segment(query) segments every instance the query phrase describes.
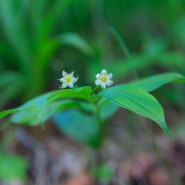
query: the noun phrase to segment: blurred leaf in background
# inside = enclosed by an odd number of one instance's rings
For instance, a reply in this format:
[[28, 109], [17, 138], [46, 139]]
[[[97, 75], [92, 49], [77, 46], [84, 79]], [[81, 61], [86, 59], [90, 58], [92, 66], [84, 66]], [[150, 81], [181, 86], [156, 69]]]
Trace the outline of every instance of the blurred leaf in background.
[[[56, 78], [62, 69], [75, 70], [83, 77], [79, 81], [80, 85], [93, 84], [94, 75], [102, 68], [110, 68], [114, 75], [115, 80], [128, 78], [133, 70], [133, 66], [143, 76], [148, 76], [155, 73], [166, 71], [178, 71], [185, 74], [184, 51], [183, 53], [184, 43], [183, 34], [184, 26], [183, 21], [185, 17], [184, 12], [184, 1], [180, 0], [175, 1], [171, 0], [162, 2], [153, 0], [147, 1], [128, 0], [126, 1], [118, 0], [96, 1], [92, 0], [88, 1], [84, 0], [57, 0], [53, 1], [49, 0], [17, 0], [13, 1], [9, 0], [0, 0], [0, 24], [1, 28], [0, 33], [1, 38], [0, 43], [0, 72], [3, 76], [1, 83], [6, 83], [5, 79], [12, 75], [17, 76], [9, 81], [10, 85], [4, 86], [0, 85], [3, 101], [1, 107], [9, 100], [15, 99], [19, 97], [20, 102], [33, 97], [43, 92], [48, 89], [57, 87]], [[115, 29], [131, 52], [132, 58], [126, 58], [119, 41], [110, 32], [110, 26]], [[177, 92], [179, 96], [181, 92]]]
[[66, 111], [59, 113], [55, 116], [55, 122], [59, 129], [63, 132], [68, 136], [71, 137], [77, 141], [86, 144], [88, 144], [95, 147], [99, 145], [101, 143], [101, 139], [99, 135], [99, 127], [97, 119], [95, 115], [90, 115], [80, 112], [81, 111], [69, 110], [71, 111]]
[[0, 179], [4, 181], [21, 180], [25, 180], [26, 176], [26, 161], [19, 156], [13, 155], [12, 156], [8, 155], [7, 155], [0, 153]]
[[0, 55], [1, 65], [0, 69], [1, 73], [1, 96], [4, 97], [2, 104], [13, 98], [20, 96], [23, 100], [28, 99], [45, 91], [45, 89], [49, 87], [48, 82], [49, 78], [49, 67], [52, 64], [51, 59], [60, 45], [68, 45], [73, 46], [86, 53], [90, 53], [90, 49], [88, 45], [78, 34], [70, 33], [64, 35], [55, 30], [58, 23], [59, 19], [68, 8], [73, 4], [74, 0], [57, 0], [53, 2], [40, 0], [42, 1], [32, 0], [27, 1], [23, 0], [19, 1], [4, 0], [0, 0], [0, 24], [2, 28], [1, 31], [2, 38], [0, 42]]
[[111, 169], [107, 164], [102, 164], [98, 166], [91, 169], [91, 174], [95, 179], [101, 181], [99, 182], [104, 182], [104, 183], [109, 181], [113, 176]]

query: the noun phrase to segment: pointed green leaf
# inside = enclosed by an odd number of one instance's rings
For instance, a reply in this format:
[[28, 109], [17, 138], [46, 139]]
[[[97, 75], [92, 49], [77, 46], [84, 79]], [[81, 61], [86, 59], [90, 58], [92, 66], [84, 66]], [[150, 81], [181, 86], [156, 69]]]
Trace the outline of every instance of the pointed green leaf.
[[[27, 102], [21, 106], [16, 109], [7, 110], [2, 112], [0, 112], [0, 118], [2, 118], [10, 114], [13, 114], [11, 118], [11, 121], [15, 123], [30, 125], [34, 125], [41, 124], [47, 119], [52, 116], [57, 112], [61, 110], [69, 109], [69, 107], [77, 108], [82, 110], [84, 106], [85, 107], [89, 109], [88, 111], [93, 112], [93, 107], [91, 102], [93, 98], [89, 95], [93, 92], [91, 87], [81, 87], [79, 88], [69, 89], [59, 90], [47, 93], [39, 96]], [[76, 102], [83, 99], [84, 103], [80, 102]], [[72, 101], [73, 98], [77, 101]], [[71, 100], [71, 101], [67, 101], [67, 100]]]
[[88, 86], [86, 87], [77, 88], [71, 89], [59, 90], [54, 92], [50, 95], [48, 99], [48, 103], [60, 99], [72, 98], [79, 99], [87, 101], [91, 101], [92, 100], [90, 95], [92, 92], [92, 88]]
[[166, 124], [163, 108], [162, 107], [156, 99], [150, 94], [143, 90], [139, 88], [125, 85], [119, 85], [121, 86], [117, 86], [109, 88], [99, 93], [99, 95], [109, 100], [110, 101], [119, 105], [122, 107], [132, 111], [143, 116], [152, 120], [158, 124], [163, 130], [166, 134], [167, 136], [171, 137], [171, 135]]
[[0, 119], [2, 119], [4, 117], [14, 113], [18, 111], [18, 109], [9, 109], [11, 110], [7, 110], [0, 112]]
[[30, 126], [41, 124], [46, 120], [52, 116], [57, 112], [60, 110], [64, 110], [69, 108], [70, 107], [76, 108], [80, 108], [85, 105], [80, 104], [74, 101], [65, 101], [68, 99], [74, 99], [78, 100], [91, 101], [91, 99], [90, 95], [92, 91], [91, 87], [83, 87], [79, 88], [59, 90], [47, 93], [37, 97], [27, 102], [20, 107], [19, 106], [19, 111], [12, 116], [11, 119], [12, 122], [21, 124], [32, 125]]
[[182, 75], [178, 73], [164, 73], [166, 74], [161, 74], [150, 77], [135, 81], [129, 84], [130, 85], [141, 88], [142, 89], [148, 92], [150, 92], [160, 87], [161, 86], [171, 82], [185, 82], [185, 77]]
[[22, 124], [26, 125], [33, 126], [44, 123], [45, 121], [53, 116], [59, 112], [63, 111], [64, 110], [70, 110], [68, 109], [78, 110], [78, 109], [88, 113], [93, 113], [96, 111], [94, 105], [90, 103], [76, 100], [66, 99], [68, 100], [61, 100], [50, 103], [45, 105], [40, 109], [33, 110], [29, 111], [30, 110], [22, 110], [18, 112], [11, 117], [11, 121], [15, 123]]

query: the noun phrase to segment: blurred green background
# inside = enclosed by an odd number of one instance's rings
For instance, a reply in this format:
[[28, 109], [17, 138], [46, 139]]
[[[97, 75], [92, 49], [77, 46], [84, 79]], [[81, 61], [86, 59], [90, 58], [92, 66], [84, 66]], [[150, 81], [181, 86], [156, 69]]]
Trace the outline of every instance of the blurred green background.
[[[47, 91], [58, 89], [60, 84], [57, 79], [61, 77], [63, 69], [67, 72], [75, 71], [75, 74], [79, 76], [78, 86], [90, 85], [94, 86], [95, 75], [102, 69], [107, 69], [108, 73], [112, 72], [113, 76], [114, 84], [125, 83], [135, 80], [135, 79], [165, 72], [178, 72], [185, 75], [185, 0], [80, 0], [0, 0], [0, 110], [15, 107], [32, 98]], [[168, 85], [153, 93], [165, 107], [168, 121], [174, 121], [171, 115], [182, 116], [178, 121], [183, 122], [185, 103], [185, 89], [182, 85], [177, 84], [173, 85]], [[3, 140], [3, 145], [8, 146], [7, 142]], [[119, 122], [119, 116], [113, 120]], [[21, 166], [20, 175], [24, 174]], [[5, 138], [5, 134], [1, 134], [1, 138]], [[131, 122], [138, 119], [134, 117]], [[181, 126], [178, 131], [182, 131]]]
[[[10, 103], [10, 100], [18, 104], [37, 95], [52, 89], [58, 89], [59, 84], [56, 79], [60, 77], [63, 69], [70, 72], [74, 70], [80, 77], [79, 86], [84, 85], [94, 85], [94, 76], [100, 69], [105, 68], [113, 73], [115, 82], [121, 79], [122, 81], [133, 80], [133, 65], [141, 77], [163, 72], [174, 71], [185, 73], [184, 51], [185, 43], [185, 0], [166, 0], [162, 1], [150, 0], [144, 0], [140, 1], [136, 0], [97, 0], [57, 0], [53, 1], [45, 0], [0, 0], [0, 72], [1, 76], [0, 85], [1, 109]], [[123, 42], [131, 53], [129, 59], [123, 49]]]

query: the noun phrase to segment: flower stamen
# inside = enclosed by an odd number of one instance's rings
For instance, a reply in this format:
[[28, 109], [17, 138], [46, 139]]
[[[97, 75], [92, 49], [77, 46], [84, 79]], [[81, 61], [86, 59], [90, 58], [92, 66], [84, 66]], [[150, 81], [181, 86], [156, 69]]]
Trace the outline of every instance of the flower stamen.
[[107, 80], [107, 79], [106, 75], [102, 75], [100, 78], [100, 79], [102, 82], [106, 82]]
[[66, 83], [69, 83], [71, 81], [71, 77], [70, 76], [66, 76], [65, 79]]

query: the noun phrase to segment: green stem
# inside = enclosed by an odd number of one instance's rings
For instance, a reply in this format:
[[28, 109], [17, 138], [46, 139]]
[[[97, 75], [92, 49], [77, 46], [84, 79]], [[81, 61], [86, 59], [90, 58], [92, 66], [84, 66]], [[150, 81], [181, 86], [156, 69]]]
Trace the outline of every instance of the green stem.
[[100, 86], [96, 86], [92, 91], [92, 94], [94, 94], [94, 93], [99, 87]]

